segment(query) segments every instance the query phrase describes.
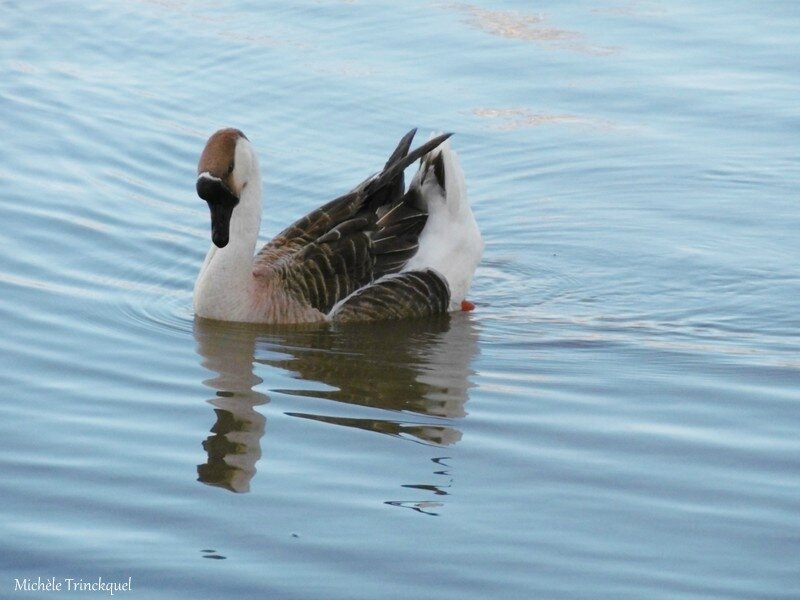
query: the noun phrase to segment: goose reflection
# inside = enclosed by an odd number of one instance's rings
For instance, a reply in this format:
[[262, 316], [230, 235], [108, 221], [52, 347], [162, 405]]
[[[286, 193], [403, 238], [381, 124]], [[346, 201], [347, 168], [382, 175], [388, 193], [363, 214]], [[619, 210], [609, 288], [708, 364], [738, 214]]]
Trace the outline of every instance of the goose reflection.
[[216, 395], [207, 401], [214, 406], [216, 421], [209, 431], [213, 434], [202, 443], [208, 457], [206, 464], [198, 465], [198, 479], [206, 484], [223, 487], [236, 492], [247, 492], [261, 454], [260, 440], [265, 430], [266, 418], [253, 408], [270, 400], [265, 394], [253, 390], [254, 386], [263, 381], [253, 373], [253, 362], [254, 336], [246, 328], [215, 323], [197, 319], [194, 325], [194, 333], [203, 366], [216, 373], [216, 377], [203, 381], [205, 385], [216, 390]]
[[[205, 367], [216, 373], [216, 377], [204, 381], [217, 392], [209, 401], [214, 407], [216, 421], [203, 445], [208, 454], [208, 463], [198, 466], [199, 481], [238, 492], [247, 492], [261, 454], [261, 440], [267, 420], [254, 408], [269, 401], [268, 396], [252, 389], [263, 381], [254, 374], [254, 366], [260, 364], [283, 369], [303, 383], [296, 389], [274, 389], [275, 393], [305, 398], [322, 399], [377, 409], [374, 417], [358, 418], [341, 415], [339, 410], [285, 412], [290, 416], [381, 433], [437, 446], [447, 446], [460, 441], [462, 433], [449, 421], [465, 416], [472, 362], [478, 347], [478, 334], [468, 315], [456, 314], [400, 322], [344, 325], [322, 328], [273, 328], [195, 319], [194, 329], [198, 352]], [[309, 389], [308, 382], [324, 385], [325, 389]]]

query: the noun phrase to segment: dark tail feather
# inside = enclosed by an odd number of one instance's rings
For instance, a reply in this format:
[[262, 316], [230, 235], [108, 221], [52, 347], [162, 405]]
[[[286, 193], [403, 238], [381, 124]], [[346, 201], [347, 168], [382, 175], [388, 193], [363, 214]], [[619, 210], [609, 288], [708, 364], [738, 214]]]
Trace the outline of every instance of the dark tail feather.
[[438, 185], [442, 190], [446, 189], [444, 160], [441, 152], [434, 153], [430, 153], [423, 158], [420, 169], [423, 180], [427, 178], [431, 170], [432, 170]]
[[[380, 216], [383, 207], [392, 205], [403, 196], [405, 189], [404, 175], [402, 171], [394, 176], [384, 179], [380, 186], [371, 188], [371, 195], [370, 206], [375, 207]], [[413, 138], [417, 130], [415, 128], [408, 132], [400, 141], [398, 145], [389, 158], [384, 168], [386, 169], [407, 156]]]
[[403, 171], [415, 161], [437, 147], [448, 138], [452, 136], [452, 133], [446, 133], [436, 137], [425, 143], [409, 153], [401, 159], [396, 161], [386, 168], [376, 179], [371, 182], [371, 185], [381, 186], [381, 182], [389, 181], [398, 173]]
[[387, 161], [384, 168], [388, 168], [395, 162], [401, 159], [407, 155], [414, 137], [418, 129], [414, 128], [405, 135], [403, 137], [399, 142], [397, 147]]
[[[371, 195], [374, 194], [383, 188], [394, 183], [399, 174], [402, 179], [402, 174], [405, 169], [418, 159], [437, 147], [452, 135], [452, 133], [447, 133], [438, 136], [428, 141], [399, 159], [393, 161], [376, 177], [368, 182], [367, 189], [367, 193]], [[411, 134], [411, 132], [404, 137], [393, 156], [401, 150], [407, 137]], [[386, 200], [382, 194], [377, 194], [376, 198], [380, 197], [382, 200]], [[408, 142], [410, 145], [410, 138]]]

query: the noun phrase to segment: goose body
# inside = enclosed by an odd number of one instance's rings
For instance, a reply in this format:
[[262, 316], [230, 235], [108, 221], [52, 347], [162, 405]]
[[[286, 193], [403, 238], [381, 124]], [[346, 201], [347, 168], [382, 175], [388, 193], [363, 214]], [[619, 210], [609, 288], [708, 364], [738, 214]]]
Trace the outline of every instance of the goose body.
[[[239, 129], [223, 129], [211, 135], [199, 160], [196, 187], [199, 196], [208, 203], [211, 215], [212, 242], [194, 287], [194, 314], [215, 320], [278, 324], [291, 323], [370, 321], [415, 317], [461, 309], [484, 246], [467, 198], [463, 173], [448, 140], [449, 134], [436, 136], [409, 152], [415, 129], [404, 136], [382, 170], [358, 185], [352, 191], [321, 206], [279, 233], [254, 256], [261, 218], [261, 179], [258, 161], [252, 144]], [[406, 191], [403, 171], [419, 158], [420, 167]]]

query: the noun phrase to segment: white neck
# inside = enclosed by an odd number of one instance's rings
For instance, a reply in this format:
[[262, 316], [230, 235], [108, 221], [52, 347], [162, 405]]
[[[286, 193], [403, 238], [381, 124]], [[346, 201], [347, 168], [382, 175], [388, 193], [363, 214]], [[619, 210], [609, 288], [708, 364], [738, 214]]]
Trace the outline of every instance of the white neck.
[[194, 306], [195, 314], [207, 318], [230, 321], [247, 321], [253, 309], [252, 304], [254, 278], [252, 273], [254, 253], [261, 221], [261, 180], [257, 162], [254, 160], [246, 183], [240, 194], [240, 201], [234, 209], [230, 222], [229, 243], [223, 248], [219, 248], [212, 243], [204, 262], [194, 288]]

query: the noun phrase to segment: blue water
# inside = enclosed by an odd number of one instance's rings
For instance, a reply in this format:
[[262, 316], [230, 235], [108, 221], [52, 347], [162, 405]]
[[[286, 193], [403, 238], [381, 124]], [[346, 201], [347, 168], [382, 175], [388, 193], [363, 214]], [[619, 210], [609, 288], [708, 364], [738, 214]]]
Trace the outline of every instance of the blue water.
[[[0, 2], [0, 378], [0, 596], [16, 598], [15, 579], [132, 581], [131, 598], [509, 598], [800, 598], [800, 428], [800, 11], [795, 1], [710, 3], [636, 1], [457, 3], [136, 1], [111, 2]], [[260, 153], [265, 191], [263, 238], [377, 170], [405, 130], [452, 131], [487, 248], [470, 296], [475, 312], [386, 327], [291, 330], [193, 322], [190, 292], [209, 242], [207, 208], [194, 194], [195, 163], [208, 135], [224, 125], [242, 128]]]

